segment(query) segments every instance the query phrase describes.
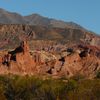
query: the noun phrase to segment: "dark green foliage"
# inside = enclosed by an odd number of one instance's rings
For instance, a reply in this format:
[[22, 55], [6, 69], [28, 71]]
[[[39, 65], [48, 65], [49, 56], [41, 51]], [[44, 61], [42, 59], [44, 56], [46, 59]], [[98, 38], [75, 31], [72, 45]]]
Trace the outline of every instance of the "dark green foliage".
[[76, 81], [75, 79], [71, 79], [64, 81], [66, 80], [58, 79], [51, 79], [51, 78], [43, 80], [43, 79], [35, 77], [23, 76], [25, 77], [19, 76], [15, 76], [17, 75], [11, 76], [13, 75], [10, 75], [6, 76], [0, 76], [0, 100], [100, 100], [100, 81], [99, 79], [89, 80], [84, 80]]
[[79, 81], [85, 79], [85, 76], [84, 76], [80, 74], [77, 74], [72, 77], [70, 78], [76, 81]]
[[99, 78], [100, 80], [100, 71], [98, 72], [97, 73], [96, 78]]

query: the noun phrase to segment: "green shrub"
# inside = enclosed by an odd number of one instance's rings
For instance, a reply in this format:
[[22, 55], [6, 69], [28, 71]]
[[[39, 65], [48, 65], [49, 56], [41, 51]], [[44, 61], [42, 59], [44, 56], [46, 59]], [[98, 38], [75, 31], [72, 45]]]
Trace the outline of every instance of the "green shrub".
[[0, 76], [0, 100], [100, 100], [100, 80], [98, 79], [90, 80], [86, 80], [86, 79], [78, 81], [75, 79], [70, 79], [66, 82], [60, 79], [53, 79], [51, 78], [43, 80], [43, 79], [37, 77], [33, 77], [25, 76], [24, 77], [20, 76], [15, 76], [10, 75], [6, 76]]
[[98, 72], [97, 73], [96, 78], [99, 78], [100, 80], [100, 71]]
[[84, 76], [80, 74], [77, 74], [72, 77], [70, 78], [76, 81], [79, 81], [85, 79], [85, 76]]

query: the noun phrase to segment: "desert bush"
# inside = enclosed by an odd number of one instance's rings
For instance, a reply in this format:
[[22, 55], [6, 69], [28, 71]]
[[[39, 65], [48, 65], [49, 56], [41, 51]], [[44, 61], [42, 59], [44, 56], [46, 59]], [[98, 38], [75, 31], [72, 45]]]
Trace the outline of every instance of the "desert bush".
[[96, 78], [99, 78], [100, 80], [100, 70], [98, 73], [97, 71]]
[[80, 74], [77, 74], [73, 76], [69, 79], [72, 79], [76, 81], [79, 81], [85, 79], [85, 76], [84, 76]]
[[99, 79], [87, 80], [86, 79], [78, 81], [75, 79], [70, 79], [67, 81], [66, 82], [61, 79], [53, 79], [51, 78], [43, 80], [42, 78], [25, 76], [24, 77], [14, 75], [16, 76], [0, 76], [0, 100], [100, 100], [100, 81]]

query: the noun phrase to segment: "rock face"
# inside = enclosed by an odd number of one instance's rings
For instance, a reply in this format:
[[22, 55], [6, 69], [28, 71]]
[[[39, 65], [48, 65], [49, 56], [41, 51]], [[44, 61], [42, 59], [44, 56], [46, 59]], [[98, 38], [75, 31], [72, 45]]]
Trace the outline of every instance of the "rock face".
[[50, 46], [49, 47], [53, 45], [54, 44], [63, 44], [61, 45], [68, 43], [72, 44], [75, 43], [80, 43], [82, 42], [86, 44], [90, 44], [94, 46], [99, 46], [100, 44], [100, 36], [99, 36], [92, 34], [92, 32], [85, 31], [81, 29], [65, 28], [53, 28], [41, 26], [35, 26], [25, 25], [21, 25], [17, 24], [19, 25], [0, 25], [0, 48], [9, 49], [13, 49], [17, 47], [23, 39], [24, 40], [28, 40], [31, 48], [35, 48], [35, 50], [37, 46], [39, 50], [40, 47], [43, 47], [46, 43], [46, 46]]
[[5, 56], [1, 59], [3, 59], [1, 67], [2, 67], [6, 66], [8, 69], [8, 73], [12, 73], [16, 74], [20, 73], [21, 74], [30, 73], [31, 75], [31, 72], [34, 72], [35, 64], [35, 63], [31, 56], [29, 52], [29, 47], [26, 41], [24, 41], [24, 43], [23, 41], [19, 47], [18, 47], [13, 51], [8, 52], [8, 54], [7, 55], [3, 55]]
[[66, 50], [60, 51], [61, 52], [57, 54], [57, 52], [55, 53], [49, 50], [50, 51], [40, 50], [30, 51], [28, 43], [25, 41], [23, 41], [20, 45], [19, 47], [18, 47], [14, 50], [7, 52], [8, 51], [4, 52], [5, 51], [0, 52], [0, 74], [7, 74], [9, 73], [21, 75], [37, 75], [39, 74], [44, 75], [48, 75], [60, 77], [66, 76], [64, 77], [69, 77], [73, 76], [77, 74], [80, 74], [87, 77], [87, 78], [91, 78], [95, 77], [96, 73], [100, 70], [100, 49], [96, 47], [88, 45], [82, 45], [84, 44], [77, 45], [71, 48], [66, 48]]
[[83, 45], [79, 46], [78, 50], [80, 50], [80, 52], [75, 52], [67, 57], [66, 56], [65, 63], [62, 70], [65, 72], [67, 72], [67, 76], [69, 76], [69, 77], [74, 75], [76, 74], [80, 74], [87, 77], [91, 77], [90, 78], [95, 76], [96, 72], [100, 70], [100, 56], [99, 58], [100, 54], [100, 49], [97, 48], [92, 46], [81, 46]]

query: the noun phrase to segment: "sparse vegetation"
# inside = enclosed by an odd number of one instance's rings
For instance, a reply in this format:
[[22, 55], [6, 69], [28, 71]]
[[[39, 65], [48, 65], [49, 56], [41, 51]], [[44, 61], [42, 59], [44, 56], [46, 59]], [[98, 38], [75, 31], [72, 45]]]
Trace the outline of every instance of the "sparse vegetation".
[[14, 76], [8, 75], [10, 76], [0, 76], [0, 100], [92, 100], [100, 100], [100, 81], [99, 79], [89, 80], [82, 80], [78, 81], [73, 79], [69, 79], [68, 81], [64, 81], [61, 79], [51, 79], [51, 78], [43, 80], [43, 79], [35, 77], [23, 76], [25, 77], [19, 76]]

